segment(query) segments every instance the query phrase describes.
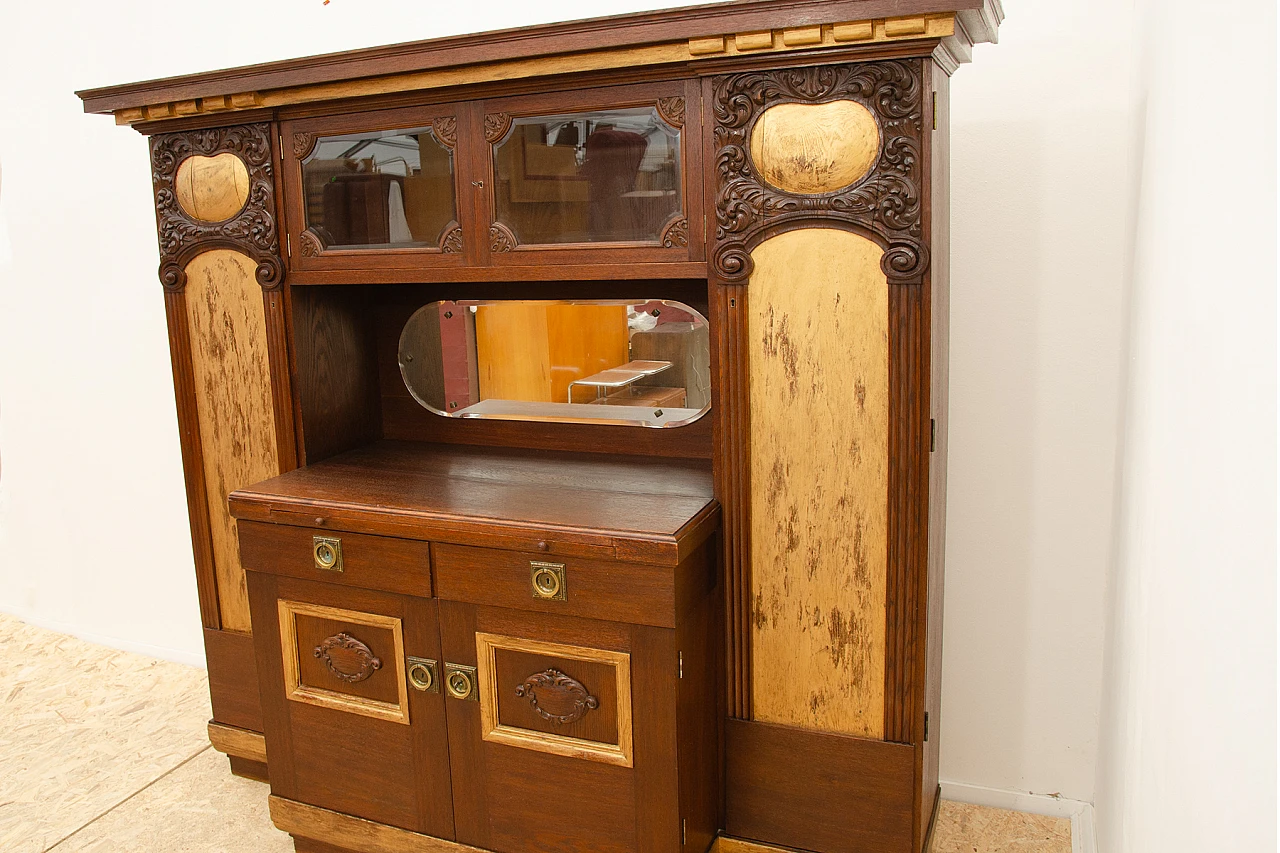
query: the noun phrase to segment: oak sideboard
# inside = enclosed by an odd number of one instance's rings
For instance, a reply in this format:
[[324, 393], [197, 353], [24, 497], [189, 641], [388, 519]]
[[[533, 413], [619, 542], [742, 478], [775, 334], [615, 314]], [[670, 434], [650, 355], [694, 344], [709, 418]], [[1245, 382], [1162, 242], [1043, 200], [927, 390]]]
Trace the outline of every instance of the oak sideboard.
[[1000, 0], [744, 0], [396, 45], [78, 92], [87, 112], [109, 114], [148, 138], [182, 454], [213, 708], [208, 736], [236, 774], [268, 781], [271, 818], [306, 853], [449, 851], [640, 853], [923, 853], [937, 808], [947, 439], [949, 79], [978, 43], [996, 41]]

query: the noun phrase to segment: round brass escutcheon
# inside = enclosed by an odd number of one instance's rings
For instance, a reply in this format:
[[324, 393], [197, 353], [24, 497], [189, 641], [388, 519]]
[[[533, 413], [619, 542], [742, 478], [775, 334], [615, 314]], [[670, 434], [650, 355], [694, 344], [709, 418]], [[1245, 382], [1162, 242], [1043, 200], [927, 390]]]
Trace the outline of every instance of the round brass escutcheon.
[[556, 598], [561, 590], [561, 581], [557, 573], [548, 568], [540, 568], [533, 574], [533, 584], [539, 595], [544, 598]]
[[466, 672], [455, 671], [450, 673], [447, 679], [447, 686], [449, 693], [453, 698], [460, 699], [466, 699], [470, 697], [473, 687], [471, 679]]
[[317, 562], [322, 568], [330, 568], [336, 564], [337, 556], [333, 546], [326, 542], [317, 542], [314, 547], [314, 555]]
[[413, 686], [420, 691], [427, 691], [431, 690], [434, 684], [434, 675], [430, 667], [424, 664], [416, 663], [409, 668], [408, 675]]
[[215, 156], [193, 155], [185, 159], [178, 167], [174, 181], [174, 196], [181, 210], [193, 219], [204, 222], [221, 222], [233, 218], [243, 210], [249, 198], [250, 178], [245, 162], [233, 152], [224, 152]]
[[763, 179], [772, 186], [792, 194], [825, 194], [848, 188], [867, 175], [880, 156], [880, 134], [876, 118], [867, 107], [853, 100], [839, 100], [820, 104], [782, 103], [766, 109], [757, 119], [750, 136], [751, 159]]

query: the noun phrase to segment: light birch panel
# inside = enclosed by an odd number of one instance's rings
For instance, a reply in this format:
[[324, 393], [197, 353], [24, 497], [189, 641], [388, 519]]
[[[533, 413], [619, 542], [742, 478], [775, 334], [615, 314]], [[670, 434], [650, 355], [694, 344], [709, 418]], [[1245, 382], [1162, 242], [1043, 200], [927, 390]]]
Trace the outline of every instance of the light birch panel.
[[249, 633], [251, 626], [244, 572], [240, 562], [235, 524], [226, 502], [231, 491], [280, 474], [272, 401], [263, 292], [255, 277], [256, 262], [237, 251], [218, 249], [199, 254], [186, 267], [187, 282], [185, 291], [205, 481], [222, 629]]
[[880, 266], [882, 249], [870, 240], [842, 230], [813, 228], [788, 232], [768, 240], [752, 251], [755, 267], [749, 286], [749, 370], [751, 405], [752, 677], [753, 715], [757, 720], [874, 738], [883, 737], [886, 603], [888, 468], [888, 284]]

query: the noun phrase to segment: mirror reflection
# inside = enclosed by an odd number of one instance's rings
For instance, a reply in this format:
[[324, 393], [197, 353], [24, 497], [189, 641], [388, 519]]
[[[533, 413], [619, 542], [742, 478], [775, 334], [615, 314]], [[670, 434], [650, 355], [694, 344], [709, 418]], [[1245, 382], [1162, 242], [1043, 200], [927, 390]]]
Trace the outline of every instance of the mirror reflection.
[[403, 329], [399, 346], [399, 367], [409, 392], [421, 405], [438, 414], [453, 417], [621, 424], [648, 427], [676, 427], [702, 416], [710, 407], [709, 333], [706, 318], [685, 304], [665, 300], [609, 301], [510, 301], [445, 301], [430, 303], [415, 312]]
[[377, 131], [318, 138], [312, 152], [302, 163], [306, 221], [328, 247], [359, 248], [394, 246], [431, 248], [440, 246], [448, 226], [456, 219], [452, 151], [438, 140], [430, 127], [405, 130]]
[[516, 118], [509, 133], [494, 149], [497, 184], [495, 195], [497, 218], [522, 245], [606, 242], [657, 242], [681, 209], [679, 131], [666, 124], [653, 107], [600, 110], [553, 116]]

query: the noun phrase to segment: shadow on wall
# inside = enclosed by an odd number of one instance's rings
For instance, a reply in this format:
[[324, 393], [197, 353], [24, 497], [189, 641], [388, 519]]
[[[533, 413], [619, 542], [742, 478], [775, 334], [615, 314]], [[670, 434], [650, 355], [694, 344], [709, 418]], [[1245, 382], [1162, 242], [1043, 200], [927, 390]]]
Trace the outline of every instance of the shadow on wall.
[[953, 128], [950, 448], [944, 686], [943, 778], [1088, 801], [1093, 800], [1106, 614], [1106, 583], [1115, 527], [1113, 514], [1126, 329], [1124, 318], [1129, 136], [1125, 132], [1101, 133], [1098, 128], [1125, 128], [1130, 116], [1123, 109], [1079, 104], [1037, 121], [963, 123]]
[[[952, 129], [951, 301], [948, 489], [944, 650], [942, 778], [950, 779], [991, 779], [1005, 774], [976, 771], [980, 768], [1021, 764], [1017, 758], [991, 756], [992, 748], [1019, 750], [1026, 734], [1025, 708], [1017, 700], [1028, 675], [1026, 655], [1018, 653], [1028, 636], [1029, 567], [1032, 562], [1033, 449], [1036, 399], [1038, 288], [1027, 284], [1038, 279], [1040, 260], [1037, 253], [1041, 195], [1018, 187], [1042, 172], [1043, 147], [1035, 138], [1038, 126], [965, 126]], [[954, 166], [1000, 162], [1001, 170]], [[982, 216], [969, 215], [977, 204]]]

